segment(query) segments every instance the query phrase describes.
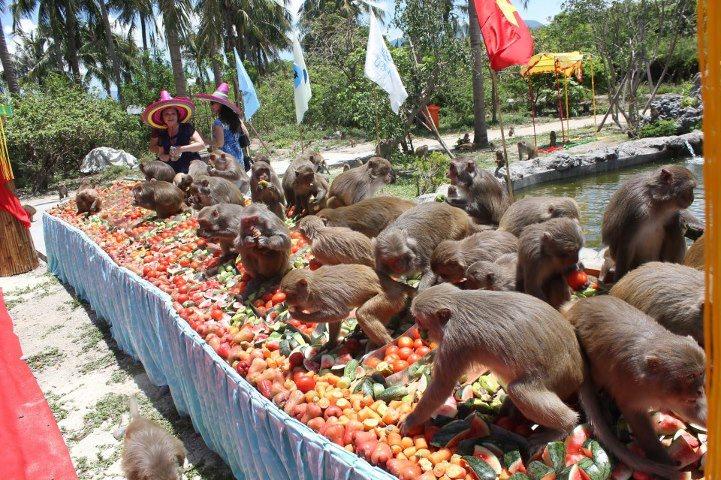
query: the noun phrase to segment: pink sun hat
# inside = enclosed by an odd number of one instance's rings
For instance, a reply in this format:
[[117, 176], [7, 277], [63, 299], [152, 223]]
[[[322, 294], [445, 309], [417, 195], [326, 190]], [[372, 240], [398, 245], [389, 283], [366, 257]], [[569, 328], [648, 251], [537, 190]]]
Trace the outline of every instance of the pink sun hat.
[[167, 90], [160, 91], [160, 99], [147, 106], [141, 117], [142, 121], [152, 127], [159, 129], [166, 129], [167, 127], [162, 118], [162, 112], [165, 108], [174, 107], [178, 112], [178, 119], [179, 123], [186, 123], [192, 116], [196, 105], [187, 97], [172, 97]]
[[224, 105], [232, 109], [236, 114], [240, 115], [241, 113], [240, 109], [237, 105], [230, 101], [228, 96], [229, 92], [229, 85], [224, 82], [217, 86], [216, 90], [211, 94], [205, 94], [203, 93], [194, 95], [199, 100], [204, 100], [219, 103]]

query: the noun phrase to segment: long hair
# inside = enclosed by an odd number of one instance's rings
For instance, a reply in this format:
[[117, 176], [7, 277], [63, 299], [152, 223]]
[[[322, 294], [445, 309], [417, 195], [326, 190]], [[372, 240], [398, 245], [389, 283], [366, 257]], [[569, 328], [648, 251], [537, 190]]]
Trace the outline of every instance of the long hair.
[[220, 105], [219, 119], [225, 124], [229, 126], [231, 131], [240, 134], [242, 133], [241, 126], [240, 118], [232, 109], [225, 105], [221, 104]]

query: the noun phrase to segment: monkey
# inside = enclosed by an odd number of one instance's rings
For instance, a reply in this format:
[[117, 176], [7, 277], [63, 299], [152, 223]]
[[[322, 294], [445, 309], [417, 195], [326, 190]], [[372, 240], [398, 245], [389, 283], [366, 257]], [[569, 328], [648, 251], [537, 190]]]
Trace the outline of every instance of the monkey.
[[253, 202], [263, 203], [268, 206], [269, 210], [274, 213], [281, 219], [285, 219], [284, 209], [285, 199], [281, 184], [273, 168], [268, 162], [259, 159], [254, 162], [251, 171], [250, 188]]
[[37, 211], [36, 208], [31, 205], [27, 205], [22, 205], [23, 211], [24, 209], [27, 214], [30, 221], [31, 222], [33, 222], [33, 218]]
[[212, 165], [208, 170], [208, 175], [212, 177], [221, 177], [231, 182], [240, 190], [241, 194], [245, 194], [249, 193], [249, 185], [250, 179], [242, 166], [238, 164], [237, 160], [231, 155], [221, 151], [219, 155], [211, 154], [210, 159]]
[[688, 210], [681, 210], [679, 217], [679, 220], [684, 233], [684, 236], [694, 241], [704, 234], [705, 228], [704, 222], [696, 217]]
[[605, 248], [603, 251], [603, 256], [604, 260], [598, 278], [600, 282], [605, 283], [612, 283], [615, 272], [615, 265], [613, 259], [611, 258], [609, 249]]
[[431, 340], [439, 344], [434, 360], [431, 381], [415, 408], [400, 424], [402, 436], [423, 424], [431, 415], [452, 393], [456, 383], [469, 365], [479, 364], [488, 368], [508, 386], [506, 391], [511, 402], [526, 418], [544, 427], [546, 431], [536, 433], [529, 441], [530, 445], [537, 446], [566, 435], [578, 424], [579, 415], [563, 402], [576, 393], [583, 381], [584, 365], [578, 342], [572, 327], [561, 314], [542, 301], [522, 293], [479, 290], [462, 290], [451, 284], [445, 283], [431, 287], [417, 295], [411, 306], [411, 312], [420, 330], [427, 331]]
[[289, 271], [282, 280], [280, 288], [286, 295], [286, 300], [291, 316], [298, 320], [315, 323], [328, 323], [330, 336], [325, 348], [334, 348], [337, 343], [341, 323], [350, 313], [351, 309], [356, 308], [356, 317], [360, 327], [373, 346], [380, 346], [391, 342], [392, 338], [386, 327], [391, 318], [405, 310], [407, 302], [413, 291], [411, 287], [394, 281], [364, 265], [339, 264], [323, 266], [314, 271], [307, 269]]
[[393, 183], [396, 178], [390, 162], [383, 157], [372, 157], [365, 164], [342, 173], [335, 178], [331, 184], [327, 204], [328, 208], [334, 208], [351, 205], [373, 196], [383, 185]]
[[372, 197], [351, 205], [332, 209], [326, 207], [316, 214], [323, 219], [328, 226], [341, 227], [346, 227], [359, 232], [371, 238], [377, 237], [386, 227], [403, 213], [416, 205], [414, 201], [388, 196]]
[[77, 214], [85, 213], [88, 215], [96, 214], [102, 209], [102, 201], [97, 190], [84, 182], [79, 188], [75, 195], [75, 199], [77, 210]]
[[648, 315], [670, 331], [679, 335], [688, 335], [694, 338], [703, 349], [704, 345], [704, 321], [705, 277], [704, 273], [693, 268], [673, 263], [649, 262], [629, 272], [611, 288], [610, 294], [625, 301]]
[[518, 258], [517, 253], [509, 253], [500, 256], [494, 261], [478, 261], [470, 265], [465, 272], [466, 281], [465, 288], [470, 289], [480, 289], [500, 291], [516, 291], [516, 273]]
[[187, 453], [182, 443], [159, 425], [152, 421], [141, 416], [136, 401], [131, 397], [130, 402], [130, 424], [125, 428], [121, 464], [124, 475], [129, 480], [180, 480], [182, 476], [182, 467], [185, 461]]
[[[692, 338], [673, 334], [640, 310], [613, 296], [606, 295], [583, 299], [563, 307], [565, 315], [574, 328], [590, 369], [580, 390], [580, 401], [594, 431], [600, 441], [614, 456], [634, 470], [644, 471], [668, 478], [676, 478], [678, 474], [670, 457], [659, 441], [649, 418], [649, 410], [671, 410], [687, 421], [705, 426], [707, 415], [707, 402], [704, 388], [705, 366], [705, 353]], [[597, 397], [597, 389], [604, 389], [615, 402], [634, 434], [635, 442], [646, 454], [647, 458], [639, 457], [631, 452], [616, 438]]]
[[552, 130], [549, 134], [549, 146], [552, 147], [556, 147], [557, 145], [557, 136], [556, 132]]
[[293, 184], [293, 188], [294, 196], [292, 197], [294, 201], [296, 215], [304, 215], [316, 213], [319, 210], [325, 208], [327, 193], [329, 189], [327, 180], [320, 174], [315, 171], [311, 166], [306, 164], [299, 167], [295, 170], [295, 178]]
[[390, 139], [382, 140], [377, 144], [375, 151], [375, 156], [383, 158], [390, 158], [394, 152], [397, 148], [397, 143]]
[[444, 240], [435, 248], [431, 257], [431, 268], [436, 275], [446, 281], [458, 284], [465, 276], [466, 269], [473, 263], [482, 260], [492, 261], [500, 255], [507, 253], [514, 253], [518, 251], [518, 238], [509, 233], [492, 230], [488, 230], [476, 233], [460, 240]]
[[208, 164], [201, 160], [195, 159], [197, 160], [192, 160], [190, 164], [188, 173], [193, 179], [197, 178], [201, 176], [207, 176], [209, 169]]
[[181, 212], [185, 209], [183, 192], [177, 187], [171, 183], [152, 180], [154, 181], [146, 181], [136, 185], [132, 190], [133, 196], [133, 205], [155, 211], [158, 218], [164, 219]]
[[424, 157], [428, 155], [429, 151], [429, 149], [427, 145], [423, 145], [416, 148], [414, 154], [419, 157]]
[[517, 143], [518, 152], [519, 156], [519, 161], [523, 161], [524, 153], [527, 157], [527, 160], [530, 160], [534, 158], [538, 157], [538, 150], [525, 141], [522, 141]]
[[619, 280], [629, 271], [646, 262], [655, 261], [683, 262], [686, 247], [680, 220], [680, 210], [686, 209], [693, 203], [696, 181], [690, 171], [682, 166], [665, 165], [652, 172], [639, 174], [626, 181], [612, 196], [606, 208], [602, 224], [602, 242], [609, 247], [610, 257], [615, 263], [615, 280]]
[[502, 185], [491, 173], [477, 167], [475, 162], [471, 157], [453, 159], [449, 169], [448, 176], [453, 186], [460, 190], [460, 196], [448, 196], [447, 201], [451, 205], [464, 208], [475, 221], [480, 224], [490, 224], [497, 225], [509, 205], [509, 199], [506, 191]]
[[202, 177], [209, 176], [209, 170], [208, 166], [204, 161], [195, 159], [197, 160], [192, 160], [189, 166], [189, 173], [186, 174], [182, 173], [177, 173], [173, 178], [172, 183], [181, 190], [186, 193], [186, 197], [190, 197], [189, 193], [189, 189], [195, 179], [199, 179]]
[[[269, 280], [278, 278], [287, 272], [291, 267], [289, 261], [291, 245], [290, 232], [286, 224], [263, 203], [254, 203], [244, 209], [240, 222], [239, 233], [234, 242], [235, 249], [240, 253], [245, 270], [255, 280]], [[253, 289], [249, 287], [245, 290], [252, 293]]]
[[502, 177], [503, 175], [499, 175], [501, 168], [505, 166], [506, 162], [505, 157], [502, 150], [496, 150], [495, 153], [495, 158], [496, 168], [494, 172], [494, 176], [498, 177]]
[[345, 172], [351, 169], [350, 165], [348, 163], [344, 163], [342, 168], [342, 172]]
[[517, 266], [516, 283], [517, 291], [527, 293], [547, 302], [556, 309], [570, 299], [571, 291], [564, 278], [566, 273], [575, 268], [579, 260], [579, 252], [585, 242], [577, 220], [566, 218], [554, 218], [542, 223], [529, 225], [524, 229], [519, 238], [518, 262]]
[[515, 132], [514, 127], [515, 126], [510, 126], [510, 128], [508, 130], [507, 134], [510, 139], [511, 136], [512, 138]]
[[430, 261], [434, 250], [444, 240], [459, 240], [469, 235], [473, 229], [472, 220], [464, 211], [444, 203], [432, 202], [417, 205], [402, 214], [379, 234], [375, 243], [376, 270], [392, 277], [421, 273], [421, 279], [418, 287], [419, 292], [436, 282], [436, 277], [430, 267]]
[[703, 271], [705, 268], [705, 234], [703, 234], [690, 246], [686, 253], [684, 260], [684, 265]]
[[58, 191], [59, 201], [61, 201], [69, 196], [68, 189], [69, 188], [65, 185], [61, 185], [58, 187]]
[[359, 232], [343, 227], [327, 227], [322, 219], [314, 215], [309, 215], [300, 220], [297, 225], [300, 232], [312, 241], [311, 252], [317, 261], [324, 265], [347, 264], [360, 264], [375, 267], [375, 259], [371, 239]]
[[153, 179], [172, 183], [176, 174], [172, 167], [165, 162], [154, 160], [145, 163], [141, 163], [139, 167], [141, 172], [144, 174], [146, 181]]
[[543, 222], [555, 218], [564, 217], [574, 219], [580, 219], [580, 214], [578, 205], [575, 200], [569, 197], [526, 197], [518, 200], [511, 204], [501, 218], [498, 227], [499, 230], [509, 232], [516, 236], [520, 236], [524, 228], [529, 225]]
[[181, 173], [177, 173], [174, 178], [172, 183], [181, 190], [187, 194], [189, 189], [193, 182], [193, 178], [188, 174]]
[[303, 166], [310, 166], [314, 172], [319, 172], [322, 170], [328, 171], [328, 168], [322, 155], [318, 152], [310, 152], [309, 154], [305, 154], [298, 157], [291, 162], [286, 170], [282, 180], [282, 186], [285, 198], [289, 203], [295, 199], [295, 193], [293, 189], [293, 184], [295, 180], [296, 170]]
[[456, 143], [456, 147], [460, 147], [461, 145], [470, 144], [471, 142], [469, 133], [465, 133], [463, 136], [458, 139]]
[[[221, 256], [218, 263], [219, 266], [237, 257], [238, 253], [235, 249], [234, 241], [239, 232], [242, 215], [245, 209], [242, 205], [223, 203], [217, 205], [207, 206], [201, 209], [197, 219], [198, 223], [197, 236], [213, 242], [218, 243], [221, 248]], [[205, 276], [208, 277], [217, 273], [219, 267], [212, 267], [205, 270]]]
[[235, 184], [225, 178], [206, 176], [201, 176], [196, 178], [187, 190], [188, 202], [195, 210], [199, 210], [204, 207], [221, 203], [227, 203], [241, 205], [243, 204], [244, 198], [241, 192]]

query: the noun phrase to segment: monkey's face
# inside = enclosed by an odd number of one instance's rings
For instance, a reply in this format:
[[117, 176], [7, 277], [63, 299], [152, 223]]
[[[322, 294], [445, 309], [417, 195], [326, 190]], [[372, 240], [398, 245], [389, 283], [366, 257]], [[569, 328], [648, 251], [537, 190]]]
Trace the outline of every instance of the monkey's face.
[[188, 191], [188, 200], [189, 202], [195, 210], [199, 210], [212, 204], [212, 199], [210, 195], [210, 189], [206, 180], [205, 184], [196, 185], [196, 184], [191, 185]]
[[213, 165], [217, 170], [224, 171], [228, 169], [230, 165], [227, 159], [227, 158], [220, 156], [222, 157], [216, 157], [213, 162]]
[[153, 190], [147, 185], [138, 185], [133, 188], [133, 205], [138, 206], [149, 209], [153, 209], [155, 205], [154, 204], [154, 197]]
[[237, 232], [233, 231], [229, 226], [230, 222], [227, 216], [222, 214], [218, 205], [205, 207], [200, 211], [198, 217], [198, 225], [197, 236], [213, 241], [228, 240], [232, 241], [237, 236]]
[[692, 173], [687, 169], [683, 167], [673, 165], [669, 165], [660, 168], [657, 172], [654, 173], [654, 177], [650, 184], [650, 189], [652, 197], [655, 202], [671, 202], [678, 208], [684, 209], [689, 207], [694, 201], [694, 189], [698, 185]]
[[309, 295], [308, 282], [305, 271], [297, 270], [293, 270], [287, 274], [282, 280], [280, 286], [281, 291], [285, 293], [286, 297], [286, 304], [290, 306], [301, 308], [306, 305]]
[[466, 272], [466, 286], [472, 289], [479, 289], [494, 290], [495, 273], [491, 262], [480, 261], [471, 265]]
[[368, 162], [372, 178], [383, 178], [384, 183], [388, 184], [395, 182], [395, 175], [392, 169], [392, 167], [389, 161], [383, 158], [379, 157], [375, 157], [371, 159]]
[[376, 241], [376, 261], [378, 270], [392, 277], [398, 277], [421, 270], [421, 260], [413, 248], [418, 246], [416, 240], [411, 238], [406, 238], [404, 233], [400, 231], [394, 231], [382, 241]]
[[297, 225], [299, 231], [306, 237], [310, 239], [313, 239], [318, 231], [324, 227], [325, 225], [321, 218], [313, 215], [308, 215], [300, 220]]
[[269, 167], [265, 165], [256, 163], [254, 166], [253, 174], [257, 181], [262, 181], [269, 182], [271, 177]]
[[445, 280], [452, 283], [458, 283], [465, 277], [465, 269], [460, 259], [455, 256], [452, 256], [444, 259], [433, 258], [431, 267], [434, 272]]

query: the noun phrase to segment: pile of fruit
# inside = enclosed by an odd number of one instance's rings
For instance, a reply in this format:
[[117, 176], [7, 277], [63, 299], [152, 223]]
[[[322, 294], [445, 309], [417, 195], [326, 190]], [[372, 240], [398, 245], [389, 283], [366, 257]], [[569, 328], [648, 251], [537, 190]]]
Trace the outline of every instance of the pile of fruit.
[[[99, 190], [106, 208], [94, 216], [76, 215], [73, 201], [58, 206], [50, 213], [83, 231], [118, 263], [168, 293], [178, 314], [226, 361], [262, 394], [286, 412], [345, 449], [403, 479], [543, 479], [568, 478], [590, 480], [645, 478], [644, 474], [630, 471], [619, 464], [613, 470], [609, 458], [585, 427], [579, 427], [563, 442], [553, 442], [535, 457], [523, 462], [519, 446], [508, 439], [529, 435], [534, 427], [521, 419], [497, 416], [506, 395], [496, 378], [482, 371], [467, 375], [430, 424], [413, 436], [401, 437], [397, 424], [411, 411], [429, 383], [435, 345], [421, 338], [408, 317], [398, 322], [395, 342], [365, 355], [364, 338], [356, 331], [354, 318], [344, 321], [341, 341], [334, 350], [320, 350], [328, 338], [324, 328], [292, 319], [284, 305], [285, 295], [271, 284], [250, 295], [245, 303], [238, 302], [237, 295], [245, 292], [249, 279], [240, 260], [221, 266], [213, 278], [202, 276], [206, 268], [216, 266], [221, 251], [196, 235], [197, 222], [187, 212], [167, 220], [156, 220], [153, 212], [131, 205], [133, 183], [119, 182]], [[705, 435], [666, 415], [657, 414], [657, 425], [673, 457], [699, 474], [705, 450]], [[295, 268], [314, 267], [305, 237], [294, 231], [292, 235], [292, 262]]]

